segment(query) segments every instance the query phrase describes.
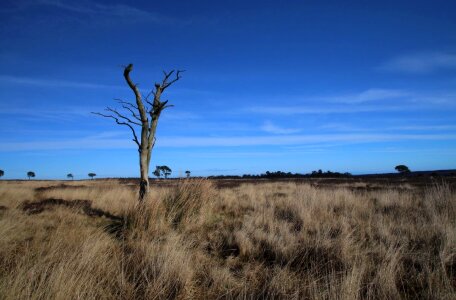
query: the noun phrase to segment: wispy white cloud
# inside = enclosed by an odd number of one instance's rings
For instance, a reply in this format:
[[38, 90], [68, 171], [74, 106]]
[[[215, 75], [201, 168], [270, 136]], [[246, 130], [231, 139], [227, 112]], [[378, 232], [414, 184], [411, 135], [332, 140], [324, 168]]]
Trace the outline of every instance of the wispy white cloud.
[[378, 112], [393, 111], [400, 111], [404, 109], [404, 106], [395, 105], [382, 106], [378, 105], [350, 106], [325, 106], [321, 105], [317, 107], [314, 105], [296, 105], [294, 106], [256, 106], [250, 107], [245, 109], [246, 112], [279, 115], [313, 114], [337, 114], [360, 113]]
[[44, 5], [57, 8], [75, 13], [94, 16], [97, 17], [101, 16], [114, 17], [118, 20], [128, 20], [133, 22], [142, 21], [149, 21], [158, 23], [171, 21], [171, 19], [160, 14], [135, 7], [130, 5], [122, 4], [103, 4], [92, 1], [75, 1], [53, 0], [39, 0], [36, 4]]
[[325, 129], [341, 131], [378, 131], [379, 129], [384, 130], [402, 130], [406, 131], [408, 130], [412, 131], [423, 130], [429, 130], [433, 131], [444, 130], [452, 130], [456, 129], [456, 125], [450, 124], [417, 124], [418, 120], [414, 120], [412, 123], [417, 125], [398, 125], [390, 126], [395, 123], [401, 122], [399, 123], [403, 124], [411, 120], [405, 119], [396, 120], [392, 119], [394, 120], [389, 120], [385, 123], [378, 124], [378, 127], [373, 127], [367, 128], [361, 125], [355, 126], [351, 124], [342, 122], [338, 123], [331, 123], [323, 124], [317, 128]]
[[423, 131], [430, 130], [428, 131], [448, 130], [454, 130], [456, 129], [456, 125], [413, 125], [409, 126], [404, 126], [390, 127], [386, 129], [399, 130], [404, 130], [417, 131], [421, 130]]
[[[240, 112], [276, 115], [323, 114], [348, 114], [361, 113], [386, 112], [420, 110], [424, 109], [436, 111], [441, 110], [456, 109], [456, 95], [454, 91], [441, 91], [437, 93], [410, 91], [399, 89], [388, 89], [372, 88], [358, 93], [335, 95], [326, 95], [309, 97], [305, 96], [289, 96], [284, 98], [288, 104], [277, 105], [253, 106], [243, 108]], [[267, 103], [285, 103], [280, 99], [268, 99]]]
[[431, 53], [418, 53], [400, 56], [392, 59], [382, 64], [379, 68], [380, 70], [397, 72], [414, 73], [422, 74], [444, 69], [452, 69], [456, 68], [456, 53], [433, 52]]
[[209, 147], [225, 147], [271, 145], [293, 145], [319, 142], [320, 143], [345, 141], [350, 142], [361, 142], [359, 143], [405, 140], [451, 140], [456, 139], [456, 134], [433, 134], [435, 135], [416, 134], [331, 134], [325, 135], [290, 135], [282, 136], [256, 136], [234, 137], [169, 137], [160, 139], [161, 147], [200, 147], [204, 146]]
[[390, 153], [425, 153], [429, 155], [430, 154], [449, 155], [455, 153], [456, 149], [452, 148], [428, 148], [424, 149], [420, 148], [421, 149], [407, 148], [397, 148], [394, 147], [390, 148], [371, 150], [371, 152]]
[[23, 85], [37, 86], [42, 87], [48, 87], [59, 88], [63, 87], [76, 88], [104, 89], [116, 89], [125, 88], [124, 86], [103, 84], [82, 82], [76, 81], [61, 80], [57, 79], [43, 79], [37, 78], [25, 77], [6, 75], [0, 75], [0, 83]]
[[393, 89], [373, 88], [366, 90], [356, 94], [337, 96], [328, 97], [327, 99], [322, 99], [332, 102], [353, 104], [383, 100], [386, 100], [402, 98], [411, 95], [411, 93], [403, 90]]
[[438, 92], [431, 95], [422, 94], [420, 95], [414, 95], [410, 97], [409, 102], [414, 103], [418, 103], [432, 105], [439, 107], [445, 106], [446, 107], [456, 104], [456, 93], [454, 92]]
[[133, 142], [130, 143], [128, 139], [122, 138], [114, 138], [117, 135], [101, 133], [98, 134], [81, 138], [65, 139], [42, 141], [16, 142], [0, 142], [0, 151], [29, 151], [52, 150], [72, 150], [79, 149], [77, 150], [90, 149], [116, 149], [133, 148], [134, 146]]
[[[322, 129], [326, 129], [337, 132], [376, 132], [383, 131], [381, 132], [390, 131], [451, 131], [456, 130], [456, 125], [409, 125], [387, 126], [384, 124], [380, 124], [375, 127], [356, 126], [345, 123], [330, 123], [319, 126]], [[400, 121], [403, 123], [404, 119]]]
[[348, 132], [373, 131], [372, 130], [371, 128], [362, 127], [351, 124], [340, 122], [330, 122], [332, 123], [327, 123], [322, 125], [318, 127], [320, 129], [339, 132], [341, 131]]
[[0, 116], [3, 115], [13, 116], [17, 120], [24, 120], [22, 119], [41, 121], [46, 120], [63, 121], [67, 122], [73, 120], [83, 117], [91, 117], [94, 116], [89, 113], [92, 111], [96, 111], [101, 110], [97, 108], [83, 107], [64, 107], [57, 109], [44, 109], [33, 107], [17, 107], [13, 108], [1, 105], [0, 108]]
[[[374, 143], [390, 141], [409, 141], [416, 140], [420, 141], [439, 140], [456, 140], [456, 134], [327, 134], [323, 135], [312, 135], [248, 136], [216, 137], [203, 137], [199, 136], [191, 137], [159, 137], [156, 145], [160, 148], [205, 147], [233, 147], [256, 146], [275, 146], [298, 145], [321, 143]], [[0, 142], [0, 151], [27, 151], [50, 150], [81, 149], [120, 149], [133, 148], [136, 146], [129, 139], [94, 136], [89, 137], [65, 140], [21, 142]]]
[[261, 130], [267, 132], [267, 133], [278, 134], [291, 134], [296, 133], [301, 131], [300, 129], [294, 128], [284, 128], [276, 125], [269, 121], [267, 121], [261, 126]]
[[[55, 108], [27, 107], [12, 107], [4, 105], [0, 105], [0, 116], [14, 117], [17, 120], [46, 121], [44, 120], [53, 121], [64, 121], [64, 122], [80, 120], [82, 118], [86, 118], [101, 119], [97, 116], [95, 116], [90, 112], [102, 112], [105, 107], [89, 106], [70, 106]], [[181, 121], [185, 121], [185, 122], [197, 120], [201, 118], [198, 114], [192, 112], [179, 110], [173, 110], [172, 112], [161, 115], [161, 120], [174, 122]], [[120, 108], [119, 111], [123, 112], [128, 115], [131, 113]], [[114, 106], [117, 104], [113, 101]], [[181, 123], [177, 123], [181, 127]]]

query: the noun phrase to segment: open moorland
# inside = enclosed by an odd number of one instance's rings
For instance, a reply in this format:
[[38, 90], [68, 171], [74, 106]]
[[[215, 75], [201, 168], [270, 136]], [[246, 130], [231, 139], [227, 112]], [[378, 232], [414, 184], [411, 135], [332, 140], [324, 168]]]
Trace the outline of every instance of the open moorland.
[[151, 181], [151, 191], [144, 205], [137, 206], [137, 183], [131, 180], [45, 181], [0, 181], [0, 299], [250, 299], [267, 298], [302, 299], [456, 299], [456, 191], [453, 178], [437, 179], [425, 177], [417, 179], [398, 178], [394, 179], [371, 178], [284, 180], [220, 180], [192, 179]]

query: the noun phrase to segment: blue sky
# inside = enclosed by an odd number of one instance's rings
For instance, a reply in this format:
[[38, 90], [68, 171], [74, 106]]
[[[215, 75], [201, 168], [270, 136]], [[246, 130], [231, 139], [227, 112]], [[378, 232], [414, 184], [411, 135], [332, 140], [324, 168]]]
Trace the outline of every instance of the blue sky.
[[456, 166], [456, 1], [289, 1], [86, 1], [39, 0], [35, 1], [1, 1], [0, 8], [0, 168], [5, 171], [5, 178], [24, 178], [27, 171], [34, 170], [38, 178], [64, 178], [69, 171], [77, 178], [86, 178], [88, 172], [96, 172], [99, 177], [138, 176], [138, 156], [128, 128], [115, 125], [110, 120], [91, 115], [90, 111], [102, 111], [105, 106], [116, 106], [114, 98], [134, 100], [122, 76], [122, 66], [132, 62], [135, 67], [131, 75], [145, 94], [162, 77], [162, 70], [185, 69], [184, 77], [169, 89], [164, 97], [176, 106], [164, 111], [160, 120], [151, 165], [169, 165], [176, 176], [188, 169], [197, 175], [258, 173], [279, 170], [305, 173], [318, 169], [355, 173], [392, 172], [396, 164], [406, 164], [413, 170], [450, 169]]

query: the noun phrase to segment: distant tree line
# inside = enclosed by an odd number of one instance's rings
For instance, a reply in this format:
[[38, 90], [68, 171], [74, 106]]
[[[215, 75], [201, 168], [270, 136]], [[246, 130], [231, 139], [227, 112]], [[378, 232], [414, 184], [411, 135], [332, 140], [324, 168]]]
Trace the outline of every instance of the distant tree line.
[[245, 174], [241, 176], [235, 175], [228, 175], [210, 176], [207, 178], [220, 179], [235, 179], [239, 178], [254, 179], [262, 178], [266, 179], [289, 178], [345, 178], [352, 177], [352, 174], [346, 172], [344, 173], [328, 171], [324, 172], [321, 170], [317, 170], [307, 174], [286, 172], [280, 171], [273, 172], [267, 171], [261, 174]]
[[[260, 179], [295, 178], [349, 178], [354, 176], [351, 173], [345, 172], [344, 173], [328, 171], [325, 172], [320, 169], [307, 174], [278, 171], [273, 172], [267, 171], [261, 174], [228, 175], [222, 175], [208, 176], [209, 179]], [[424, 176], [429, 175], [434, 177], [441, 176], [456, 176], [455, 170], [422, 171], [417, 171], [413, 172], [405, 165], [398, 165], [393, 168], [397, 171], [399, 176]], [[167, 165], [163, 166], [157, 166], [153, 174], [158, 178], [167, 178], [171, 175], [172, 171]], [[375, 174], [355, 175], [358, 176], [393, 176], [396, 174], [388, 173], [382, 174]], [[29, 180], [36, 177], [35, 171], [28, 171], [26, 174]], [[70, 180], [74, 180], [74, 176], [71, 172], [65, 176]], [[98, 175], [92, 172], [87, 175], [92, 179]], [[185, 172], [187, 178], [191, 177], [191, 171], [187, 170]], [[3, 177], [5, 174], [4, 170], [0, 170], [0, 177]]]
[[[223, 175], [209, 176], [206, 178], [219, 179], [235, 179], [244, 178], [249, 179], [264, 178], [268, 179], [285, 178], [347, 178], [353, 175], [347, 172], [344, 173], [328, 171], [324, 172], [320, 169], [307, 174], [278, 171], [273, 172], [267, 171], [261, 174], [228, 175]], [[164, 165], [165, 166], [157, 166], [153, 174], [158, 178], [167, 178], [171, 175], [172, 171], [168, 166]], [[33, 171], [27, 172], [27, 177], [30, 179], [36, 176]], [[74, 180], [74, 175], [71, 173], [69, 173], [65, 176], [70, 180]], [[92, 172], [87, 175], [92, 179], [98, 175]], [[192, 172], [188, 170], [185, 173], [187, 178], [189, 178]], [[0, 177], [4, 176], [4, 171], [0, 169]]]

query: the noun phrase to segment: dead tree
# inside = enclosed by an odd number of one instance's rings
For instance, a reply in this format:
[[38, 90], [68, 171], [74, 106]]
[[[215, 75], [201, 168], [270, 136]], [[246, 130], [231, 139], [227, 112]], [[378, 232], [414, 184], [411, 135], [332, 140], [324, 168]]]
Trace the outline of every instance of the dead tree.
[[[174, 83], [180, 79], [183, 71], [177, 70], [173, 70], [169, 72], [163, 72], [164, 76], [161, 83], [155, 83], [154, 89], [145, 97], [142, 96], [137, 86], [130, 78], [130, 73], [134, 67], [130, 63], [124, 70], [123, 74], [125, 79], [135, 96], [135, 103], [128, 102], [120, 99], [116, 99], [122, 107], [130, 116], [124, 114], [115, 109], [108, 107], [104, 110], [109, 113], [93, 113], [104, 117], [114, 119], [117, 124], [129, 127], [133, 136], [133, 140], [138, 147], [139, 156], [140, 172], [139, 202], [142, 202], [149, 191], [149, 168], [152, 152], [156, 139], [155, 135], [159, 118], [164, 109], [173, 106], [168, 104], [168, 100], [162, 102], [161, 98], [164, 91]], [[136, 132], [137, 127], [141, 127], [141, 133], [139, 137]], [[149, 98], [153, 95], [153, 99]]]

